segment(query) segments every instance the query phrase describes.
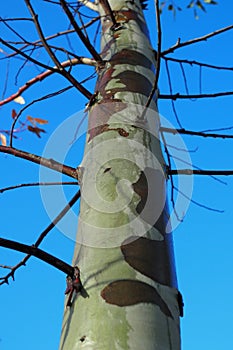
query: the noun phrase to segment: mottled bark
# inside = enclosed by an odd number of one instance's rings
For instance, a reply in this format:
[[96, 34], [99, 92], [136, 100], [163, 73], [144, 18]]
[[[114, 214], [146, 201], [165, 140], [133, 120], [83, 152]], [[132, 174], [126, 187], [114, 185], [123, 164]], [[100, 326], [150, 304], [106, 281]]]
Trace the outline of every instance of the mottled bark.
[[180, 312], [179, 305], [180, 296], [177, 289], [171, 234], [167, 233], [169, 215], [166, 204], [166, 168], [158, 138], [159, 122], [155, 97], [149, 111], [142, 117], [145, 105], [153, 85], [156, 64], [153, 51], [150, 44], [147, 28], [139, 1], [111, 0], [109, 2], [117, 22], [114, 26], [110, 16], [106, 17], [100, 2], [98, 6], [102, 19], [101, 56], [105, 63], [99, 66], [95, 94], [89, 104], [89, 125], [83, 162], [83, 173], [81, 187], [81, 203], [77, 241], [73, 262], [79, 266], [84, 290], [74, 298], [72, 306], [65, 310], [60, 347], [61, 350], [87, 349], [100, 350], [169, 350], [180, 350], [179, 319]]

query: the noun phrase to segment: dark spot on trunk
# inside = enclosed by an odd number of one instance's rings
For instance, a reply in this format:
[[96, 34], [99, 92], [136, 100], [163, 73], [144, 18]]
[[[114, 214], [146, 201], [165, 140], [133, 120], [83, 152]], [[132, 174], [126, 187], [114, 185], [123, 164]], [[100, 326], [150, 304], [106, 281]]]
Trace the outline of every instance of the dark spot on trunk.
[[80, 338], [80, 342], [84, 342], [86, 338], [85, 334], [84, 336], [83, 336]]
[[155, 288], [143, 282], [127, 279], [129, 280], [120, 280], [112, 282], [105, 287], [101, 292], [101, 296], [107, 303], [119, 306], [121, 307], [135, 305], [141, 303], [151, 303], [157, 305], [164, 314], [169, 317], [173, 318], [171, 312], [168, 307], [166, 303], [162, 298]]
[[169, 255], [169, 251], [170, 247], [166, 240], [159, 241], [150, 239], [143, 237], [131, 236], [122, 243], [121, 248], [122, 253], [126, 262], [136, 270], [157, 282], [166, 285], [173, 286], [173, 280], [171, 274], [171, 267]]
[[110, 171], [111, 170], [110, 166], [108, 169], [107, 167], [104, 171], [104, 173], [106, 173]]
[[159, 170], [147, 167], [141, 173], [139, 178], [137, 182], [132, 184], [135, 193], [139, 195], [141, 199], [136, 208], [137, 213], [140, 215], [141, 219], [152, 226], [154, 226], [163, 212], [165, 201], [165, 190], [164, 185], [165, 181], [164, 174]]

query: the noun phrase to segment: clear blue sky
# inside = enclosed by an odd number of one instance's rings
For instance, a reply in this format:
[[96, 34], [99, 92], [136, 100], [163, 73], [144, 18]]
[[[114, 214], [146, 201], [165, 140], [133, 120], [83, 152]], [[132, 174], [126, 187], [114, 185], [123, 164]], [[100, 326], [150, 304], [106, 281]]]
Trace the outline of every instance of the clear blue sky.
[[[232, 331], [233, 295], [233, 283], [232, 268], [233, 264], [232, 249], [233, 243], [232, 214], [233, 178], [223, 178], [225, 185], [209, 177], [195, 177], [192, 199], [204, 205], [225, 211], [221, 213], [207, 210], [191, 203], [184, 220], [174, 231], [174, 241], [179, 288], [183, 295], [185, 304], [184, 317], [181, 322], [183, 350], [220, 350], [233, 348]], [[14, 282], [0, 287], [0, 350], [20, 349], [51, 350], [58, 348], [64, 303], [65, 275], [33, 257], [26, 266], [17, 271]], [[12, 239], [31, 244], [35, 241], [38, 235], [50, 222], [42, 202], [38, 188], [27, 188], [4, 193], [0, 195], [1, 220], [1, 237]], [[164, 49], [175, 43], [178, 37], [183, 41], [208, 33], [232, 23], [233, 2], [219, 0], [219, 6], [207, 6], [208, 13], [199, 12], [200, 18], [196, 22], [191, 11], [179, 12], [175, 20], [169, 12], [165, 11], [162, 17]], [[49, 124], [45, 126], [47, 133], [40, 140], [34, 134], [22, 133], [14, 146], [40, 154], [52, 131], [66, 118], [83, 108], [86, 100], [74, 91], [52, 100], [33, 105], [25, 114], [49, 120]], [[232, 105], [232, 96], [212, 100], [204, 99], [200, 101], [177, 101], [176, 106], [183, 126], [188, 129], [199, 130], [214, 129], [233, 126]], [[233, 169], [233, 162], [231, 154], [233, 140], [201, 139], [187, 136], [183, 138], [190, 151], [198, 149], [190, 154], [193, 164], [203, 169]], [[233, 58], [232, 44], [233, 32], [229, 32], [203, 43], [177, 51], [176, 57], [193, 59], [218, 65], [232, 66]], [[39, 177], [37, 166], [0, 154], [0, 187], [26, 182], [38, 181]], [[53, 230], [40, 247], [71, 264], [74, 242], [57, 230]], [[202, 69], [202, 92], [212, 92], [233, 89], [232, 71], [228, 72]], [[41, 18], [47, 35], [67, 27], [62, 21], [63, 15], [57, 16], [55, 24], [51, 5], [34, 1], [38, 11], [42, 7]], [[23, 95], [28, 102], [39, 95], [58, 89], [65, 81], [49, 79]], [[1, 17], [13, 17], [27, 14], [23, 1], [9, 0], [0, 4]], [[0, 109], [0, 129], [8, 128], [11, 121], [11, 111], [14, 107], [19, 112], [20, 106], [14, 102]], [[187, 67], [187, 79], [191, 93], [199, 93], [199, 69]], [[0, 248], [0, 264], [14, 265], [24, 255]], [[180, 67], [170, 65], [175, 92], [185, 93]], [[159, 107], [161, 114], [177, 127], [170, 104], [166, 101], [159, 101]], [[153, 1], [149, 1], [149, 9], [146, 13], [151, 31], [151, 40], [156, 48], [155, 20], [152, 9]], [[35, 68], [29, 64], [18, 77], [18, 87], [35, 73]], [[78, 165], [82, 155], [75, 146], [68, 158], [68, 163], [74, 166]], [[161, 72], [160, 85], [160, 93], [169, 93], [166, 72], [163, 65]], [[4, 88], [6, 71], [3, 67], [1, 75], [0, 95]], [[18, 89], [16, 85], [12, 86], [9, 79], [6, 96]], [[71, 198], [75, 192], [75, 188], [66, 189], [67, 198]], [[10, 65], [9, 72], [11, 78], [14, 73], [14, 67]], [[70, 228], [72, 236], [76, 229], [74, 224]], [[79, 72], [80, 80], [84, 76], [82, 67]], [[174, 136], [170, 143], [177, 144]], [[93, 83], [89, 82], [87, 86], [91, 89]], [[4, 29], [1, 33], [3, 38], [6, 33]], [[187, 1], [179, 1], [182, 6]], [[30, 38], [34, 33], [27, 32]], [[1, 276], [5, 271], [0, 268]], [[61, 209], [57, 204], [57, 213]], [[180, 153], [174, 149], [170, 152]], [[74, 210], [78, 212], [77, 205]]]

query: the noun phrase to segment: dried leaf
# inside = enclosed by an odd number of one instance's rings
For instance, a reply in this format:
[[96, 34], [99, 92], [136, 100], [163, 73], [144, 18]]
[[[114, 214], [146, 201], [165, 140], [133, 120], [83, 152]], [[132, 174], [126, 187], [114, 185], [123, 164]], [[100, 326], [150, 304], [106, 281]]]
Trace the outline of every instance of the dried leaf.
[[11, 115], [14, 120], [17, 116], [17, 113], [15, 109], [12, 109]]
[[25, 101], [23, 97], [21, 96], [19, 96], [15, 98], [14, 101], [15, 102], [20, 104], [21, 105], [25, 104]]
[[29, 121], [34, 125], [36, 125], [36, 123], [43, 125], [43, 124], [47, 124], [48, 122], [49, 121], [39, 118], [34, 118], [30, 116], [27, 116], [27, 120]]
[[29, 131], [35, 133], [40, 139], [41, 137], [40, 133], [43, 132], [43, 133], [47, 132], [43, 129], [36, 127], [30, 126], [30, 124], [27, 128]]
[[2, 146], [6, 146], [7, 144], [6, 140], [6, 136], [4, 134], [0, 133], [0, 141]]

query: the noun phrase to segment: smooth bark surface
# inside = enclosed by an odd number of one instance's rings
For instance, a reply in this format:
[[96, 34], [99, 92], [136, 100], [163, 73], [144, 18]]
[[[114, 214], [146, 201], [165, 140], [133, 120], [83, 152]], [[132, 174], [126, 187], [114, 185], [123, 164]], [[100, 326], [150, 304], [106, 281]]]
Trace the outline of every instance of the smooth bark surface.
[[81, 203], [77, 241], [73, 263], [79, 265], [84, 291], [74, 297], [72, 306], [65, 309], [60, 346], [60, 350], [92, 349], [97, 350], [142, 350], [180, 350], [179, 317], [180, 313], [171, 234], [167, 233], [169, 214], [166, 208], [166, 165], [163, 159], [158, 135], [159, 123], [155, 97], [152, 101], [149, 111], [142, 117], [146, 102], [153, 86], [156, 64], [148, 36], [147, 28], [139, 1], [108, 1], [117, 22], [112, 23], [111, 16], [105, 16], [104, 7], [99, 0], [98, 8], [102, 17], [101, 57], [105, 63], [99, 67], [95, 94], [89, 104], [89, 125], [83, 162], [83, 174], [81, 182]]

